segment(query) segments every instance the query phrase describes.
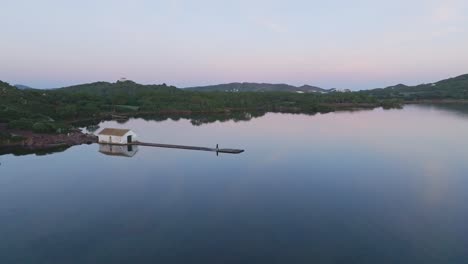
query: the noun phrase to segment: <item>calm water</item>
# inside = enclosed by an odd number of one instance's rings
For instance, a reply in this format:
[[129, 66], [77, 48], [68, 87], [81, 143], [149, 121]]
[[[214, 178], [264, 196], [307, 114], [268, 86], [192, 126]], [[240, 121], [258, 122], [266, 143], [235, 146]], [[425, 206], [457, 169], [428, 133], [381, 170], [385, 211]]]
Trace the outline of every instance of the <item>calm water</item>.
[[450, 109], [422, 106], [407, 106], [404, 110], [343, 112], [312, 116], [284, 114], [270, 114], [244, 122], [228, 122], [194, 126], [187, 120], [155, 122], [138, 119], [122, 124], [106, 122], [100, 126], [133, 128], [142, 141], [193, 145], [244, 148], [246, 152], [239, 155], [216, 155], [216, 153], [140, 147], [133, 157], [110, 156], [100, 153], [98, 144], [74, 147], [63, 152], [45, 156], [28, 155], [24, 156], [5, 155], [0, 157], [0, 263], [297, 263], [468, 263], [468, 116], [463, 108]]

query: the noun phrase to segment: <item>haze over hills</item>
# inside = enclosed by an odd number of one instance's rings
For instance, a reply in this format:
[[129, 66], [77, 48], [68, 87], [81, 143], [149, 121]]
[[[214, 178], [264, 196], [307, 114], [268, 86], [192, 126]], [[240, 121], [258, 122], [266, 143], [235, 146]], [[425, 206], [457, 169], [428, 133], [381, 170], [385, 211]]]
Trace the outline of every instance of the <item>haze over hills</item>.
[[286, 84], [280, 84], [258, 83], [249, 83], [245, 82], [243, 83], [234, 83], [214, 85], [194, 87], [184, 88], [184, 90], [192, 91], [209, 92], [215, 91], [228, 92], [286, 92], [309, 93], [325, 93], [333, 91], [335, 89], [325, 89], [315, 86], [305, 85], [298, 87]]
[[21, 90], [30, 89], [34, 89], [34, 88], [24, 85], [20, 84], [16, 84], [13, 86]]
[[[82, 93], [100, 95], [123, 94], [133, 94], [137, 92], [151, 92], [155, 91], [162, 92], [180, 92], [184, 91], [197, 92], [276, 92], [303, 93], [315, 93], [320, 94], [333, 92], [348, 91], [350, 90], [325, 89], [315, 86], [305, 85], [297, 87], [292, 85], [284, 84], [254, 83], [234, 83], [215, 85], [186, 88], [180, 89], [174, 86], [163, 84], [158, 85], [154, 84], [146, 85], [137, 83], [130, 80], [120, 80], [113, 83], [109, 82], [96, 82], [65, 87], [47, 90], [61, 91], [73, 94]], [[378, 97], [394, 97], [399, 98], [418, 97], [447, 97], [458, 98], [468, 98], [468, 74], [443, 80], [433, 83], [422, 84], [414, 86], [409, 86], [402, 84], [381, 88], [359, 91]], [[12, 86], [20, 90], [37, 90], [28, 86], [19, 84]]]
[[[386, 94], [394, 96], [399, 94], [399, 97], [420, 94], [431, 96], [445, 96], [449, 94], [464, 97], [466, 92], [468, 91], [468, 73], [457, 77], [445, 79], [434, 83], [423, 84], [411, 86], [400, 84], [383, 88], [364, 90], [361, 92], [369, 92], [369, 93], [378, 95]], [[219, 91], [226, 92], [280, 92], [311, 93], [324, 93], [344, 91], [348, 92], [350, 90], [325, 89], [315, 86], [305, 85], [298, 87], [286, 84], [251, 83], [230, 83], [228, 84], [224, 84], [184, 88], [183, 90], [205, 92]]]
[[[147, 85], [139, 84], [128, 80], [120, 81], [114, 83], [104, 82], [98, 82], [53, 89], [54, 90], [66, 92], [72, 94], [76, 94], [80, 93], [107, 96], [115, 94], [126, 95], [133, 95], [137, 93], [156, 92], [169, 92], [173, 93], [194, 92], [224, 92], [231, 93], [254, 92], [262, 93], [269, 92], [284, 92], [290, 94], [295, 94], [299, 93], [308, 94], [328, 94], [338, 92], [352, 92], [348, 90], [327, 89], [306, 85], [298, 87], [292, 85], [284, 84], [252, 83], [233, 83], [180, 89], [173, 86], [169, 86], [165, 84], [159, 85]], [[414, 86], [409, 86], [402, 84], [387, 87], [368, 90], [363, 90], [351, 93], [359, 93], [371, 95], [377, 98], [396, 99], [410, 100], [427, 99], [468, 99], [468, 74], [443, 80], [433, 83], [422, 84]]]

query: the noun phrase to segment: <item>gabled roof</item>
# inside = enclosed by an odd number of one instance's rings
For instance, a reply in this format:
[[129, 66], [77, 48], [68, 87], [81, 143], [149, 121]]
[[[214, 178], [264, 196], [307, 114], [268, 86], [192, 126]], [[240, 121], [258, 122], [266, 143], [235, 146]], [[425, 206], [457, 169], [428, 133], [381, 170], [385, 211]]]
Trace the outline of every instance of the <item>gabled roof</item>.
[[109, 128], [105, 128], [98, 134], [101, 135], [118, 136], [123, 136], [131, 130], [127, 129], [121, 129]]

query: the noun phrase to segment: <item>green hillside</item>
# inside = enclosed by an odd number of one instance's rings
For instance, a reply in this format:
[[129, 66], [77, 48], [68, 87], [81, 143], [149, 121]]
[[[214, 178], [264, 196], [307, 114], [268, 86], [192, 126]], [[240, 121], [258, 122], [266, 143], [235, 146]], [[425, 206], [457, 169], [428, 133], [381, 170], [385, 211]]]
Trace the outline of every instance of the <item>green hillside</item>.
[[408, 86], [401, 84], [394, 86], [386, 87], [388, 88], [375, 89], [363, 92], [379, 98], [395, 98], [402, 99], [407, 101], [424, 100], [449, 99], [468, 99], [468, 74], [444, 80], [435, 83], [423, 84], [415, 86]]
[[163, 85], [145, 85], [137, 84], [131, 81], [124, 82], [110, 83], [103, 82], [79, 85], [65, 88], [44, 90], [36, 89], [19, 89], [4, 82], [0, 82], [0, 123], [8, 123], [10, 128], [34, 130], [38, 132], [48, 132], [61, 131], [67, 126], [63, 121], [97, 117], [106, 112], [135, 112], [141, 108], [138, 106], [144, 105], [144, 98], [152, 98], [155, 94], [164, 95], [159, 98], [164, 98], [171, 97], [173, 92], [180, 93], [180, 91], [174, 87]]
[[360, 107], [373, 107], [382, 106], [386, 108], [397, 107], [403, 102], [413, 102], [419, 100], [468, 100], [468, 75], [463, 75], [458, 77], [440, 81], [436, 83], [413, 86], [398, 85], [386, 88], [355, 92], [343, 92], [329, 91], [325, 93], [309, 92], [302, 94], [294, 92], [284, 92], [289, 90], [287, 85], [273, 85], [274, 91], [262, 90], [267, 88], [257, 88], [253, 91], [249, 90], [254, 88], [246, 84], [239, 86], [234, 85], [229, 87], [244, 87], [243, 92], [231, 92], [188, 90], [165, 85], [146, 85], [138, 84], [132, 81], [119, 81], [115, 83], [99, 82], [48, 90], [32, 89], [20, 89], [0, 81], [0, 123], [6, 124], [11, 128], [30, 130], [38, 132], [62, 132], [69, 127], [70, 122], [93, 119], [99, 120], [116, 113], [130, 115], [150, 114], [154, 116], [189, 114], [207, 115], [211, 113], [254, 112], [291, 112], [310, 113], [323, 112]]
[[54, 91], [71, 93], [76, 94], [83, 94], [105, 96], [111, 96], [116, 94], [135, 95], [139, 93], [152, 92], [171, 92], [179, 90], [172, 86], [168, 86], [164, 84], [160, 85], [145, 85], [139, 84], [129, 80], [125, 81], [118, 81], [114, 83], [104, 82], [98, 82], [78, 85], [72, 86], [56, 89]]

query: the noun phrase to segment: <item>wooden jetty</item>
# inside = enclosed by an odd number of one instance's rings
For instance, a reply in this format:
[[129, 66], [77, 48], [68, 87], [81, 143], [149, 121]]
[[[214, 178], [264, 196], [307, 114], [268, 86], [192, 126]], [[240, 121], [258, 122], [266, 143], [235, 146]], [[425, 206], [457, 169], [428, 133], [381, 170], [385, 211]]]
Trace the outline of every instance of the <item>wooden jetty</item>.
[[165, 144], [154, 143], [136, 142], [131, 142], [133, 143], [122, 144], [110, 143], [106, 143], [104, 144], [115, 145], [124, 145], [129, 146], [134, 145], [139, 146], [158, 147], [162, 148], [181, 149], [189, 150], [206, 151], [219, 153], [234, 154], [239, 154], [245, 151], [243, 150], [238, 149], [222, 148], [218, 148], [218, 144], [215, 148], [202, 147], [190, 146], [179, 145]]

